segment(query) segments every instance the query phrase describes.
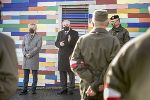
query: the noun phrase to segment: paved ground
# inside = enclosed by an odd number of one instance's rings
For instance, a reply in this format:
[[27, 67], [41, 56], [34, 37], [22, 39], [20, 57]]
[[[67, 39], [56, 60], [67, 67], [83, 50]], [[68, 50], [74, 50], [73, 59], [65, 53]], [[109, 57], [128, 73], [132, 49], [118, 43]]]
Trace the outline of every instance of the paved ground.
[[57, 95], [57, 91], [58, 93], [59, 89], [38, 89], [37, 92], [37, 94], [34, 94], [34, 95], [29, 92], [27, 95], [19, 95], [19, 94], [21, 90], [19, 90], [15, 93], [17, 94], [10, 100], [80, 100], [80, 96], [79, 91], [78, 89], [75, 90], [73, 95]]

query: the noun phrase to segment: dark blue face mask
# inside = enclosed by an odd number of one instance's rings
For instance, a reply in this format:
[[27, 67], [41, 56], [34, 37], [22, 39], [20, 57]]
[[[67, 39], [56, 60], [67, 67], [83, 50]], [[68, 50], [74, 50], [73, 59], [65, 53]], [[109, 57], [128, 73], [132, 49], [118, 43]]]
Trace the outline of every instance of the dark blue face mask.
[[65, 26], [64, 28], [63, 26], [64, 31], [69, 31], [69, 27]]

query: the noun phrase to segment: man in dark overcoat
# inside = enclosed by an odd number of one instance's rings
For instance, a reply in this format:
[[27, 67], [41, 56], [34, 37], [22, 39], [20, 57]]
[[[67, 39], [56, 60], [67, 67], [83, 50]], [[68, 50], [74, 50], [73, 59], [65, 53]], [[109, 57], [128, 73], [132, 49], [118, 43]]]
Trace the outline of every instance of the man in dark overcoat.
[[[69, 20], [65, 20], [62, 22], [63, 28], [64, 29], [59, 32], [58, 33], [57, 40], [56, 38], [55, 46], [59, 48], [58, 57], [58, 69], [60, 73], [60, 81], [62, 85], [62, 90], [57, 94], [73, 94], [73, 90], [75, 86], [75, 76], [73, 72], [72, 72], [70, 68], [70, 64], [69, 59], [72, 53], [77, 40], [78, 40], [78, 32], [74, 30], [70, 27], [70, 22]], [[67, 89], [67, 74], [69, 75], [69, 80], [70, 82]]]

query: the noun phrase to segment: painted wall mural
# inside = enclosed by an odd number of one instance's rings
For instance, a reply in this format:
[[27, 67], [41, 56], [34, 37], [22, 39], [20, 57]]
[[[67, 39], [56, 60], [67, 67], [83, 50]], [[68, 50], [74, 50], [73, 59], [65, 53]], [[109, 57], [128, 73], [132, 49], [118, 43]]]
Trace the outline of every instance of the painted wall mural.
[[[37, 33], [41, 35], [43, 40], [42, 51], [41, 49], [39, 63], [40, 67], [39, 72], [39, 79], [38, 86], [55, 86], [59, 85], [60, 80], [59, 77], [59, 73], [57, 69], [57, 55], [58, 49], [54, 46], [54, 42], [56, 38], [57, 34], [57, 33], [61, 28], [61, 21], [66, 18], [67, 15], [68, 18], [69, 16], [72, 21], [72, 25], [74, 29], [78, 30], [83, 34], [87, 33], [88, 28], [90, 30], [92, 26], [90, 23], [93, 11], [96, 9], [107, 9], [109, 13], [109, 17], [114, 14], [118, 14], [121, 18], [122, 25], [129, 30], [131, 36], [134, 37], [145, 32], [148, 27], [150, 27], [150, 14], [149, 16], [147, 7], [150, 6], [150, 1], [148, 0], [95, 0], [0, 0], [3, 2], [2, 15], [2, 19], [0, 22], [0, 31], [12, 37], [14, 40], [16, 44], [16, 49], [18, 60], [18, 67], [19, 79], [18, 86], [23, 86], [23, 72], [22, 68], [23, 56], [21, 47], [23, 36], [28, 33], [28, 24], [31, 23], [36, 23], [38, 28]], [[70, 6], [67, 9], [72, 6], [76, 6], [75, 10], [76, 8], [77, 10], [79, 6], [84, 6], [87, 8], [86, 11], [74, 11], [74, 13], [69, 12], [65, 13], [65, 18], [62, 14], [62, 5], [66, 5]], [[32, 79], [31, 73], [30, 75], [30, 80], [29, 85], [31, 85]], [[79, 78], [77, 77], [76, 76], [76, 80], [77, 84], [79, 82]], [[85, 28], [81, 27], [81, 28], [77, 25], [82, 26], [82, 25], [86, 26]], [[81, 20], [80, 19], [81, 16], [85, 21]], [[108, 30], [112, 27], [110, 26], [109, 26]], [[85, 13], [85, 18], [83, 18], [83, 17]], [[72, 10], [74, 10], [73, 7]]]

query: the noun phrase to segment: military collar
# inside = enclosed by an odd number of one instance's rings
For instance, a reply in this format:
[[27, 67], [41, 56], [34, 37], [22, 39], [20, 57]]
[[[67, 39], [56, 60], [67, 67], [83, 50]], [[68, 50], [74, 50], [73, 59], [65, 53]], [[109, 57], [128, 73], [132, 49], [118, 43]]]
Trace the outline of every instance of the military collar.
[[121, 25], [120, 23], [120, 26], [117, 28], [114, 27], [111, 29], [117, 32], [118, 30], [118, 32], [123, 30], [123, 27]]
[[108, 32], [106, 29], [102, 28], [94, 28], [91, 30], [91, 33], [101, 34], [99, 33], [107, 34]]

